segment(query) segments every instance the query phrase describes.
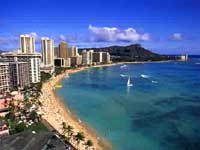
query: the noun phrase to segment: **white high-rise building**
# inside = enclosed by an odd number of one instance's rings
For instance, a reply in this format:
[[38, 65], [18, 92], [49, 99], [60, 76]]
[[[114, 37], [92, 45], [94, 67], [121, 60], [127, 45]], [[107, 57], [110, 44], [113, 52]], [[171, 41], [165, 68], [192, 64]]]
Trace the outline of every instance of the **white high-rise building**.
[[79, 56], [78, 49], [78, 47], [73, 46], [69, 48], [68, 49], [68, 57], [72, 57]]
[[25, 34], [27, 35], [20, 35], [20, 49], [22, 53], [30, 54], [35, 53], [35, 40], [34, 36], [30, 35], [29, 35]]
[[36, 83], [40, 82], [40, 68], [41, 58], [41, 54], [39, 53], [29, 54], [19, 53], [9, 52], [11, 53], [7, 52], [9, 53], [2, 53], [1, 56], [2, 58], [6, 58], [11, 62], [16, 62], [14, 61], [22, 62], [26, 62], [28, 63], [29, 71], [29, 77], [30, 83]]
[[75, 56], [79, 56], [78, 49], [78, 47], [74, 47], [74, 54]]
[[42, 44], [42, 61], [44, 65], [51, 65], [51, 67], [54, 63], [54, 43], [53, 39], [51, 39], [47, 37], [43, 37], [41, 40]]
[[89, 64], [92, 65], [93, 63], [93, 56], [94, 50], [89, 50]]
[[102, 52], [93, 52], [93, 62], [98, 63], [102, 63]]
[[9, 86], [10, 79], [9, 72], [9, 63], [5, 62], [6, 63], [0, 62], [0, 94], [4, 93], [5, 92], [9, 91], [10, 87]]
[[89, 52], [85, 50], [83, 50], [82, 53], [82, 61], [83, 65], [89, 65], [90, 61], [89, 63]]
[[111, 62], [110, 55], [108, 52], [102, 52], [102, 62], [105, 63], [110, 63]]
[[83, 50], [82, 53], [82, 57], [83, 65], [92, 65], [93, 61], [93, 50], [88, 50], [90, 51]]

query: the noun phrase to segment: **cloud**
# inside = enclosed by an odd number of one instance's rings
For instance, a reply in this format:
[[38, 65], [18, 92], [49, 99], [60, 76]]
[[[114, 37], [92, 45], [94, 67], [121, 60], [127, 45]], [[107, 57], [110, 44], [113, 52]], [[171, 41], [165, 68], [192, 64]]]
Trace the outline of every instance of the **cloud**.
[[66, 41], [66, 37], [62, 34], [60, 35], [59, 36], [59, 40]]
[[180, 33], [175, 33], [171, 36], [171, 40], [178, 41], [184, 40], [183, 39], [183, 35]]
[[30, 35], [36, 37], [34, 38], [38, 37], [37, 33], [35, 32], [31, 32]]
[[134, 28], [130, 28], [122, 30], [115, 27], [94, 27], [96, 26], [89, 25], [88, 29], [91, 34], [90, 40], [91, 39], [92, 41], [99, 42], [97, 41], [103, 42], [101, 41], [108, 42], [112, 42], [123, 41], [127, 42], [144, 41], [149, 41], [151, 39], [149, 34], [147, 33], [145, 33], [141, 34], [137, 32]]
[[0, 38], [0, 44], [4, 44], [7, 43], [7, 38], [1, 37]]
[[[19, 47], [20, 38], [20, 34], [15, 32], [13, 32], [12, 31], [11, 36], [7, 37], [0, 37], [0, 49], [6, 50], [13, 49], [18, 49]], [[41, 40], [40, 42], [40, 37], [36, 32], [32, 32], [27, 35], [30, 35], [35, 37], [35, 40], [36, 44], [40, 44]]]

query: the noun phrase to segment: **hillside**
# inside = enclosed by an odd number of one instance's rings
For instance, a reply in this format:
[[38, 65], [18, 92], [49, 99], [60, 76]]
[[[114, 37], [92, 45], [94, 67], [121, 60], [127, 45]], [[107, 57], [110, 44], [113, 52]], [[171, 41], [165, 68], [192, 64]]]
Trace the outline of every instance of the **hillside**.
[[[113, 61], [147, 61], [149, 60], [154, 61], [165, 60], [169, 59], [168, 57], [164, 56], [151, 52], [151, 51], [144, 48], [141, 45], [137, 44], [133, 44], [135, 45], [123, 46], [115, 46], [100, 48], [86, 48], [86, 50], [91, 49], [92, 49], [97, 52], [101, 51], [104, 52], [109, 52]], [[79, 49], [82, 50], [84, 49]]]

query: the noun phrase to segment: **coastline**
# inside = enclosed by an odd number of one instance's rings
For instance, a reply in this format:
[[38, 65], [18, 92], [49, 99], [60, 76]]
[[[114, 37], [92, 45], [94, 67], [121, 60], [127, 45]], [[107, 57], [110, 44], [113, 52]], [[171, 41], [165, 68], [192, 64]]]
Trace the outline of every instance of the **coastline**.
[[[43, 85], [42, 89], [42, 93], [43, 93], [40, 98], [40, 102], [43, 104], [40, 108], [39, 110], [42, 114], [42, 118], [44, 119], [60, 133], [62, 133], [62, 122], [66, 122], [67, 125], [71, 125], [74, 129], [74, 133], [81, 132], [83, 132], [86, 138], [86, 140], [92, 140], [94, 146], [93, 146], [95, 150], [110, 150], [111, 148], [111, 144], [107, 141], [101, 137], [98, 136], [94, 129], [90, 128], [87, 124], [83, 122], [72, 112], [69, 109], [62, 99], [59, 97], [55, 91], [55, 85], [59, 84], [64, 79], [65, 75], [69, 74], [73, 74], [89, 68], [87, 67], [82, 67], [82, 68], [66, 70], [65, 72], [57, 76], [52, 80], [49, 81]], [[79, 148], [81, 150], [85, 150], [85, 145], [81, 141]], [[70, 143], [75, 146], [77, 146], [76, 145], [75, 141], [71, 140]]]
[[[93, 129], [88, 125], [84, 122], [81, 121], [76, 114], [70, 111], [68, 107], [64, 102], [64, 100], [60, 97], [59, 97], [55, 91], [55, 85], [60, 84], [64, 79], [66, 75], [68, 75], [80, 72], [87, 69], [92, 68], [108, 67], [116, 65], [129, 64], [134, 64], [153, 63], [157, 63], [172, 62], [170, 61], [160, 61], [158, 62], [123, 62], [106, 64], [87, 67], [83, 67], [75, 69], [71, 69], [67, 70], [63, 73], [57, 76], [51, 80], [43, 84], [42, 90], [42, 94], [40, 98], [40, 102], [43, 104], [40, 108], [39, 110], [42, 114], [42, 118], [44, 119], [51, 125], [60, 133], [62, 133], [62, 122], [66, 122], [68, 124], [66, 125], [71, 125], [74, 129], [75, 133], [79, 132], [83, 132], [86, 138], [86, 140], [92, 140], [94, 144], [94, 149], [97, 150], [108, 150], [112, 149], [112, 147], [110, 143], [101, 137], [100, 138], [94, 129]], [[85, 150], [85, 146], [84, 143], [80, 143], [79, 149], [81, 150]], [[72, 145], [76, 146], [76, 143], [73, 141], [69, 141], [73, 144]]]

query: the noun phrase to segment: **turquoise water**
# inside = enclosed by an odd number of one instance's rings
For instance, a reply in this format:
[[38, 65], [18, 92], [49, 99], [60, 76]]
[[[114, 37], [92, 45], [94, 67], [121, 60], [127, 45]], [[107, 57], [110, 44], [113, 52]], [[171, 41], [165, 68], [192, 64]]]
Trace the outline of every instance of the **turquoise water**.
[[[80, 117], [80, 119], [88, 123], [92, 128], [96, 129], [99, 134], [111, 142], [114, 150], [200, 150], [200, 63], [199, 57], [186, 62], [153, 63], [151, 64], [131, 64], [124, 68], [119, 68], [123, 65], [119, 65], [110, 67], [90, 69], [70, 76], [70, 78], [63, 81], [63, 88], [57, 91], [60, 96], [66, 100], [66, 104]], [[133, 83], [133, 87], [127, 88], [127, 77], [121, 77], [119, 74], [130, 75]], [[141, 74], [147, 75], [146, 78], [142, 78]]]

